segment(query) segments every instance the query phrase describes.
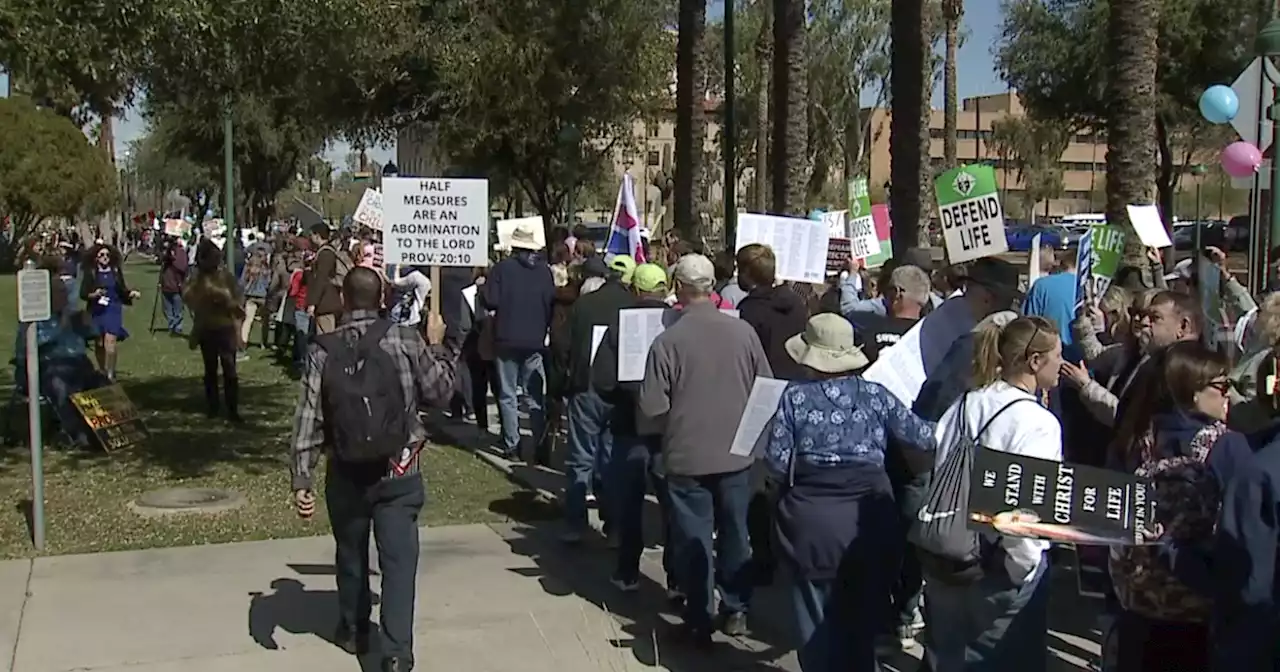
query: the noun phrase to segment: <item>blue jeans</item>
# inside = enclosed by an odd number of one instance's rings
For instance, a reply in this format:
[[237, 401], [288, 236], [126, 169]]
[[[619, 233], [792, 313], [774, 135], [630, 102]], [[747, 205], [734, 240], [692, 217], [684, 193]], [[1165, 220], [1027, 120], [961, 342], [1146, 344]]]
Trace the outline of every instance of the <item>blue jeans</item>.
[[527, 351], [505, 350], [497, 353], [495, 364], [499, 381], [499, 397], [498, 402], [504, 452], [512, 456], [517, 455], [520, 441], [519, 406], [517, 386], [523, 388], [530, 418], [530, 422], [535, 444], [542, 440], [546, 424], [544, 405], [546, 379], [542, 351]]
[[670, 498], [666, 480], [651, 470], [653, 451], [650, 444], [660, 441], [657, 437], [647, 438], [628, 436], [615, 436], [609, 467], [607, 488], [609, 504], [612, 508], [611, 520], [618, 531], [619, 544], [615, 576], [626, 581], [639, 580], [641, 557], [645, 548], [643, 516], [648, 488], [651, 482], [658, 500], [663, 532], [663, 567], [669, 589], [676, 588], [669, 522]]
[[311, 332], [312, 324], [311, 317], [304, 311], [298, 310], [294, 312], [296, 333], [293, 345], [293, 360], [295, 365], [300, 369], [306, 365], [306, 358]]
[[[584, 530], [588, 524], [587, 502], [586, 498], [594, 483], [603, 480], [612, 448], [613, 437], [607, 424], [613, 407], [604, 401], [596, 392], [590, 390], [571, 396], [568, 407], [568, 442], [569, 450], [566, 460], [566, 476], [565, 521], [571, 529]], [[599, 509], [607, 523], [610, 511], [603, 492], [596, 492], [600, 502]]]
[[162, 299], [163, 311], [167, 324], [168, 331], [175, 334], [179, 334], [182, 330], [183, 314], [184, 308], [181, 292], [162, 292]]
[[[715, 589], [719, 590], [721, 601], [720, 611], [724, 614], [744, 613], [749, 606], [753, 583], [750, 571], [750, 547], [747, 529], [747, 511], [752, 492], [749, 468], [738, 472], [697, 476], [666, 475], [671, 499], [670, 521], [677, 584], [687, 592], [684, 623], [698, 633], [711, 631]], [[714, 542], [713, 558], [713, 532], [718, 532]]]
[[1003, 672], [1011, 669], [1020, 672], [1045, 672], [1047, 665], [1047, 640], [1048, 602], [1050, 582], [1047, 578], [1049, 561], [1047, 552], [1042, 558], [1034, 576], [1020, 586], [1014, 584], [1002, 569], [988, 574], [978, 581], [967, 585], [953, 585], [925, 576], [924, 603], [926, 623], [925, 663], [932, 672]]

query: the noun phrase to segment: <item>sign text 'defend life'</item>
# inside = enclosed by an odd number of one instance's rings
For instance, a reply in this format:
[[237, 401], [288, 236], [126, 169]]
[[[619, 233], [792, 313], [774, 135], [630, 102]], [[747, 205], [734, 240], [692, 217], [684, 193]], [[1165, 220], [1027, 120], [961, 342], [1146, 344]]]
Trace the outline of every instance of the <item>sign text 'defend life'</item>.
[[482, 266], [486, 264], [489, 245], [489, 220], [488, 181], [482, 179], [406, 178], [383, 178], [384, 251], [386, 262], [391, 264], [441, 266]]
[[942, 174], [936, 182], [939, 216], [949, 262], [960, 263], [1008, 251], [1002, 208], [995, 185], [994, 170], [987, 166], [964, 166]]

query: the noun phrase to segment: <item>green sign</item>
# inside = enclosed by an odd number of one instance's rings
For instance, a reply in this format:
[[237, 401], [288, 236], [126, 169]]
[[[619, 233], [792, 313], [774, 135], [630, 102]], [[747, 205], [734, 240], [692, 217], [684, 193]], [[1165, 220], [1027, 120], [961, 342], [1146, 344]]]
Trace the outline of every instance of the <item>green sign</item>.
[[994, 167], [982, 165], [967, 165], [945, 172], [937, 178], [935, 187], [945, 246], [950, 263], [961, 263], [984, 257], [1000, 254], [1008, 251], [1002, 208], [997, 188]]
[[862, 217], [870, 217], [871, 225], [875, 229], [878, 246], [878, 251], [864, 257], [864, 267], [870, 269], [878, 268], [892, 258], [893, 254], [888, 217], [882, 222], [877, 222], [873, 213], [866, 178], [856, 178], [848, 182], [848, 220], [852, 224]]
[[1120, 227], [1105, 225], [1096, 225], [1091, 228], [1092, 232], [1092, 248], [1093, 252], [1092, 273], [1095, 277], [1113, 278], [1119, 267], [1123, 254], [1125, 232]]

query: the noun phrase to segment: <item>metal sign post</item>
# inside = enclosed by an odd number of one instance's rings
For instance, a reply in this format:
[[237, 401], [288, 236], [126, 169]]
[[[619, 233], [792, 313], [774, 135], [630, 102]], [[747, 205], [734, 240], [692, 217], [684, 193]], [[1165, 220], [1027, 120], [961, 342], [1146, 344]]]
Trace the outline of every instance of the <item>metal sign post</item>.
[[26, 330], [26, 351], [25, 355], [32, 479], [32, 529], [33, 543], [37, 551], [43, 551], [45, 546], [45, 527], [43, 461], [43, 444], [40, 397], [40, 381], [38, 351], [38, 329], [36, 323], [47, 320], [51, 317], [51, 277], [47, 270], [37, 269], [32, 261], [28, 260], [23, 270], [18, 272], [18, 319]]

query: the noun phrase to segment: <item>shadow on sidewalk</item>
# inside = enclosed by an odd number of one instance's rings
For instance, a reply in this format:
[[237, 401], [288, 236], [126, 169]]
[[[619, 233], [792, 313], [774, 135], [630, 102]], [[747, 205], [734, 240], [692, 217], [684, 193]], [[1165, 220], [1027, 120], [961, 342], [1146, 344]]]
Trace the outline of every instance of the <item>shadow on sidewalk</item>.
[[[622, 593], [609, 582], [614, 564], [612, 554], [596, 550], [597, 540], [593, 539], [575, 547], [564, 546], [556, 537], [558, 522], [515, 527], [499, 531], [514, 553], [530, 558], [538, 567], [512, 570], [524, 576], [537, 579], [545, 592], [558, 596], [574, 595], [587, 600], [606, 612], [601, 621], [584, 628], [584, 637], [606, 637], [609, 644], [643, 665], [678, 672], [699, 672], [710, 669], [727, 672], [758, 672], [789, 669], [778, 661], [788, 650], [747, 638], [730, 638], [716, 634], [714, 647], [704, 652], [681, 642], [674, 626], [680, 619], [662, 613], [668, 610], [664, 587], [642, 572], [640, 590], [635, 593]], [[604, 669], [615, 669], [619, 665], [601, 661]]]
[[[290, 578], [278, 578], [271, 582], [273, 593], [253, 592], [249, 593], [248, 627], [250, 635], [258, 645], [267, 650], [281, 650], [276, 638], [277, 629], [296, 635], [312, 635], [336, 647], [334, 637], [338, 616], [338, 600], [336, 590], [307, 590], [300, 581]], [[363, 672], [372, 672], [377, 669], [377, 657], [371, 654], [354, 661]], [[373, 624], [373, 638], [376, 642], [377, 625]], [[378, 604], [378, 595], [373, 593], [373, 604]]]

